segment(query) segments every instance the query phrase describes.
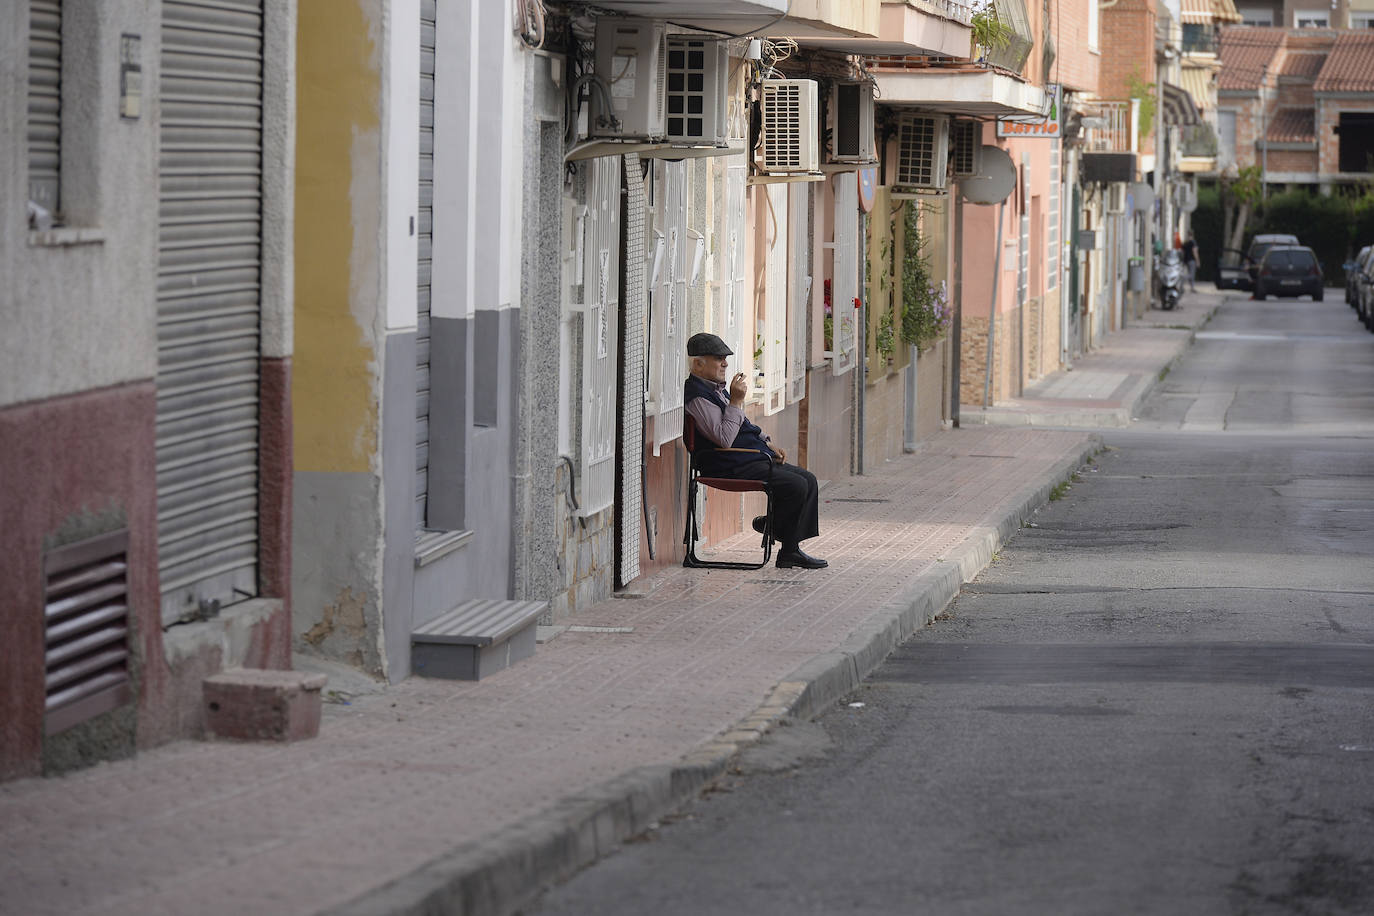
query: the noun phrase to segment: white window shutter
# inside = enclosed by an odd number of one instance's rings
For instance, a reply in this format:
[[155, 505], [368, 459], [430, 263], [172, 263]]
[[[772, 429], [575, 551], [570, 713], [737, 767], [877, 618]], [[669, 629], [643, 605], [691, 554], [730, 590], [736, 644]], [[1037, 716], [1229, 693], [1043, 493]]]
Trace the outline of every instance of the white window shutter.
[[812, 278], [809, 262], [810, 234], [809, 204], [811, 183], [794, 183], [789, 185], [789, 218], [788, 321], [786, 382], [788, 403], [795, 403], [805, 397], [810, 344], [807, 323], [811, 300]]
[[760, 214], [765, 233], [766, 255], [764, 301], [764, 315], [761, 323], [764, 414], [773, 414], [783, 410], [786, 402], [788, 289], [788, 193], [786, 184], [765, 185], [768, 214]]
[[681, 437], [683, 424], [683, 386], [686, 376], [686, 313], [688, 269], [687, 207], [686, 203], [687, 175], [685, 162], [658, 162], [654, 202], [655, 230], [665, 245], [655, 284], [651, 289], [653, 321], [650, 365], [651, 379], [650, 396], [656, 408], [653, 439], [653, 454], [659, 455], [661, 446]]
[[582, 450], [583, 494], [581, 513], [587, 516], [611, 506], [614, 498], [615, 468], [617, 337], [619, 298], [619, 219], [620, 161], [618, 157], [601, 157], [594, 160], [588, 180], [588, 211], [586, 257], [584, 272]]
[[753, 349], [751, 336], [744, 333], [744, 306], [747, 287], [746, 277], [745, 198], [747, 167], [743, 156], [733, 157], [726, 171], [724, 205], [719, 221], [719, 241], [715, 259], [719, 287], [712, 330], [725, 341], [735, 355], [732, 359], [732, 365], [746, 367]]
[[835, 176], [835, 203], [832, 296], [834, 358], [832, 362], [832, 370], [835, 375], [843, 374], [855, 367], [858, 357], [858, 322], [862, 317], [853, 305], [859, 293], [858, 220], [858, 197], [857, 172], [845, 172]]

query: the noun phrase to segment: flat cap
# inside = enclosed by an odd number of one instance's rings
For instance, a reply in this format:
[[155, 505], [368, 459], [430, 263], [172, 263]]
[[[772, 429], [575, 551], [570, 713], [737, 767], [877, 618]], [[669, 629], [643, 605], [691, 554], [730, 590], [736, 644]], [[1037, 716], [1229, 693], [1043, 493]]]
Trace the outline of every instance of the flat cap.
[[734, 353], [719, 336], [709, 333], [704, 332], [693, 335], [687, 342], [687, 355], [692, 356], [717, 356], [722, 357], [729, 356]]

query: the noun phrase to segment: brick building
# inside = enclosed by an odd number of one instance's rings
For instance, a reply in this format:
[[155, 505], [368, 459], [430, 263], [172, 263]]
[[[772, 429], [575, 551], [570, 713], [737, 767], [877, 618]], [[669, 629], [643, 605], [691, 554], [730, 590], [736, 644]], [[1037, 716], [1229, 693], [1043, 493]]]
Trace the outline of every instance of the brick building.
[[1363, 180], [1371, 170], [1369, 158], [1374, 151], [1374, 33], [1320, 28], [1282, 29], [1245, 26], [1223, 30], [1220, 49], [1221, 69], [1218, 82], [1219, 158], [1223, 164], [1233, 161], [1236, 167], [1260, 166], [1268, 184], [1318, 185], [1324, 188]]

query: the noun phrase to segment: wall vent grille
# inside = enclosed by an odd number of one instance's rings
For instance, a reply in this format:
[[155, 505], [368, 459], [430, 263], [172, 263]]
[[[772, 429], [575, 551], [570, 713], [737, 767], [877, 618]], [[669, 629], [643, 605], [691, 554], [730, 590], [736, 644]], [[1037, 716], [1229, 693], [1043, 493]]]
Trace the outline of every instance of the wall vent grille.
[[128, 639], [129, 633], [127, 534], [127, 528], [51, 550], [45, 555], [45, 731], [50, 736], [127, 703], [131, 697]]

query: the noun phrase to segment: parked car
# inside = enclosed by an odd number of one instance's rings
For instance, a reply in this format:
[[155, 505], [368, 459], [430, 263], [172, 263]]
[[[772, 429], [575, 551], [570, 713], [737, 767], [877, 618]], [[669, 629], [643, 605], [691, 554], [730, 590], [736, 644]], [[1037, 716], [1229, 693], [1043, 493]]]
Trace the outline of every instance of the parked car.
[[1314, 301], [1322, 301], [1324, 291], [1321, 267], [1312, 249], [1299, 245], [1271, 244], [1265, 251], [1257, 267], [1254, 283], [1254, 298], [1261, 301], [1268, 296], [1283, 297], [1295, 297], [1301, 295], [1311, 295]]
[[1360, 321], [1368, 328], [1374, 331], [1374, 318], [1370, 317], [1374, 309], [1374, 249], [1365, 258], [1363, 264], [1359, 266], [1355, 272], [1356, 276], [1355, 308]]
[[1343, 265], [1346, 279], [1345, 290], [1345, 301], [1354, 308], [1358, 308], [1359, 287], [1358, 282], [1360, 273], [1366, 260], [1374, 246], [1363, 246], [1353, 260]]
[[1277, 245], [1301, 245], [1297, 235], [1287, 234], [1269, 233], [1271, 234], [1259, 234], [1253, 237], [1245, 253], [1246, 265], [1251, 282], [1250, 288], [1254, 289], [1254, 282], [1258, 274], [1259, 265], [1264, 255], [1270, 247]]
[[1223, 249], [1217, 265], [1217, 276], [1216, 285], [1218, 289], [1225, 289], [1248, 290], [1252, 289], [1252, 283], [1245, 254], [1237, 249]]

